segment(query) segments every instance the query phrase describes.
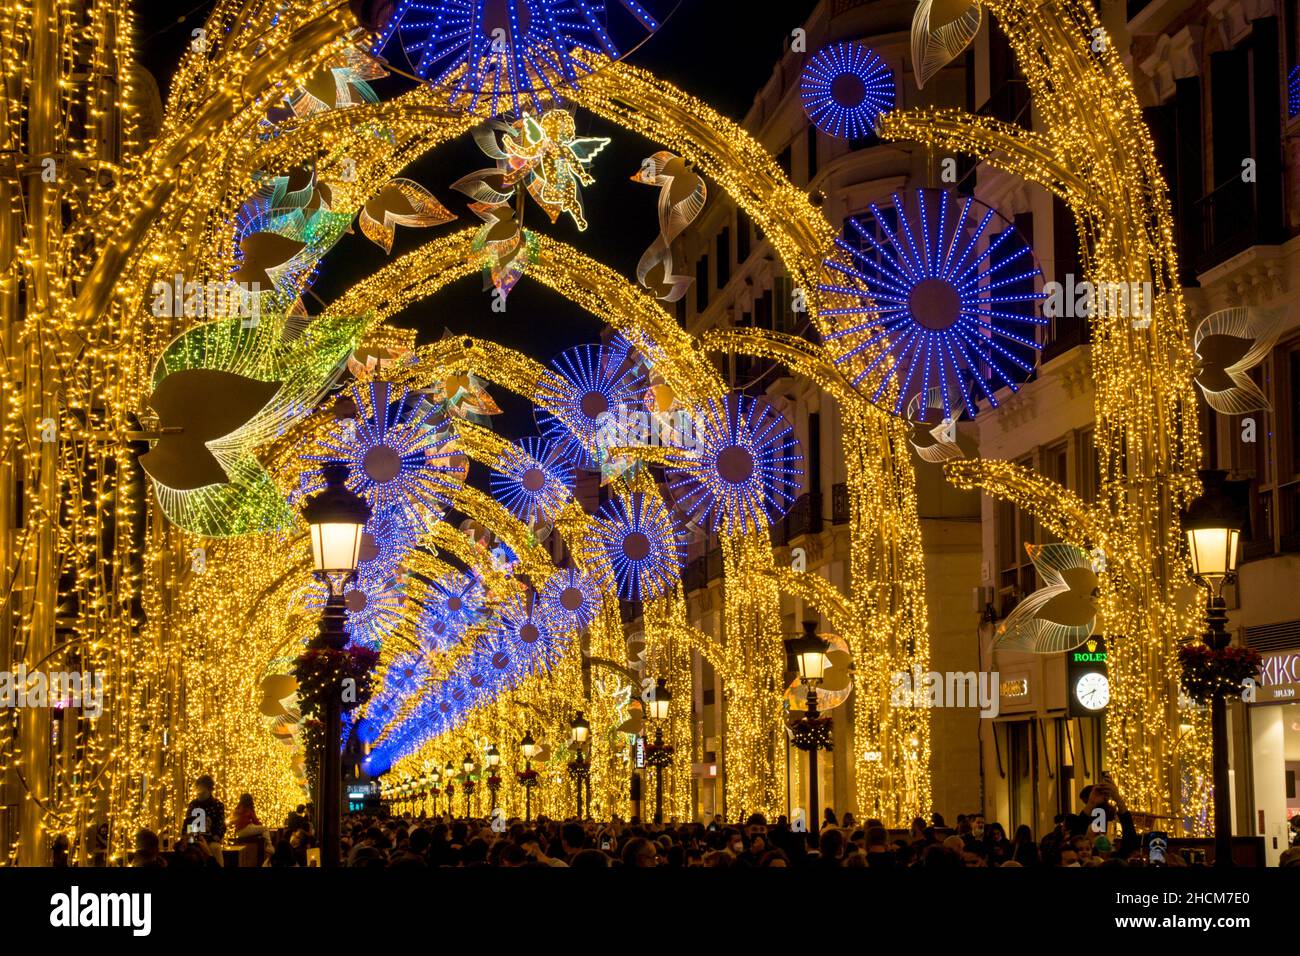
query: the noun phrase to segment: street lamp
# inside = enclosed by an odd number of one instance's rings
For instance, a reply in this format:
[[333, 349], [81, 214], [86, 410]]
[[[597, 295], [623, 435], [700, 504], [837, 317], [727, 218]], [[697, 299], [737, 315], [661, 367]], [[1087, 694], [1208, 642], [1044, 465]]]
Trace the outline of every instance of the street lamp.
[[448, 797], [448, 814], [449, 822], [454, 816], [453, 803], [454, 791], [453, 781], [455, 774], [455, 769], [452, 762], [448, 761], [444, 769], [444, 778], [446, 781], [446, 785], [445, 789]]
[[[326, 584], [327, 595], [318, 634], [309, 645], [310, 650], [325, 652], [342, 650], [347, 643], [346, 618], [343, 589], [356, 574], [364, 528], [371, 515], [371, 510], [364, 500], [346, 487], [348, 467], [339, 463], [329, 463], [322, 468], [326, 488], [306, 500], [301, 511], [310, 529], [314, 577]], [[320, 766], [320, 821], [322, 868], [338, 867], [341, 805], [341, 756], [340, 752], [342, 696], [340, 686], [327, 686], [321, 689], [324, 730]], [[334, 585], [334, 576], [341, 579], [337, 590]]]
[[471, 755], [467, 752], [462, 763], [465, 778], [464, 789], [465, 794], [466, 816], [468, 819], [471, 815], [471, 796], [474, 791], [474, 785], [471, 775], [475, 765]]
[[656, 725], [654, 744], [646, 748], [646, 762], [656, 769], [656, 800], [654, 820], [655, 824], [663, 824], [662, 806], [662, 780], [663, 768], [672, 765], [673, 749], [672, 745], [665, 745], [663, 739], [663, 723], [667, 720], [672, 696], [666, 687], [666, 680], [661, 677], [656, 680], [656, 686], [650, 691], [646, 704], [649, 715]]
[[525, 789], [526, 803], [526, 823], [531, 821], [531, 789], [535, 784], [535, 778], [531, 766], [531, 759], [536, 756], [540, 749], [532, 737], [530, 732], [526, 732], [520, 743], [520, 749], [525, 761], [525, 771], [520, 780]]
[[[1202, 640], [1213, 652], [1221, 651], [1231, 643], [1227, 629], [1227, 608], [1222, 593], [1223, 585], [1235, 577], [1241, 531], [1246, 523], [1241, 508], [1229, 489], [1239, 483], [1227, 482], [1227, 473], [1219, 470], [1201, 470], [1200, 475], [1204, 488], [1202, 495], [1193, 501], [1182, 517], [1182, 525], [1187, 538], [1192, 574], [1208, 591], [1206, 615], [1207, 628]], [[1210, 695], [1215, 807], [1215, 866], [1232, 866], [1231, 817], [1226, 700], [1220, 689]]]
[[817, 754], [819, 749], [831, 750], [832, 745], [829, 728], [820, 717], [817, 706], [817, 684], [823, 680], [829, 663], [826, 653], [830, 644], [816, 634], [817, 621], [804, 621], [804, 635], [785, 641], [787, 648], [795, 664], [806, 692], [807, 712], [794, 727], [793, 742], [797, 748], [806, 751], [809, 756], [809, 787], [810, 791], [808, 823], [809, 832], [816, 833], [819, 828], [819, 807]]
[[576, 783], [577, 815], [579, 819], [583, 819], [583, 787], [586, 782], [588, 804], [590, 799], [590, 764], [583, 751], [583, 745], [590, 739], [590, 723], [579, 709], [570, 724], [572, 740], [576, 751], [575, 758], [569, 769]]
[[496, 772], [501, 760], [500, 754], [495, 744], [490, 744], [485, 753], [485, 761], [489, 770], [489, 775], [487, 779], [487, 786], [490, 793], [491, 800], [490, 815], [495, 813], [497, 801], [497, 793], [500, 787], [500, 779]]

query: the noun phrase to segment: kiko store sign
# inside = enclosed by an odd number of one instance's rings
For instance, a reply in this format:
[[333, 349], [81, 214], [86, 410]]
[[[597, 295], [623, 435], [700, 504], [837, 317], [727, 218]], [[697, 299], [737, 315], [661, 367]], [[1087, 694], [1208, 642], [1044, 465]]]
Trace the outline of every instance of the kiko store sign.
[[1300, 701], [1300, 652], [1288, 651], [1264, 655], [1253, 702], [1259, 704]]

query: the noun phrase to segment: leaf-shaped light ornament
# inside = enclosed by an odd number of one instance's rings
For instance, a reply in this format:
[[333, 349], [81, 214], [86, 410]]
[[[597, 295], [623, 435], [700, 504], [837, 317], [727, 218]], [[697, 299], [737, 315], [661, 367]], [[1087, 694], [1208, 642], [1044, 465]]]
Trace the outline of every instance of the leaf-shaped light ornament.
[[971, 0], [921, 0], [914, 14], [911, 32], [911, 51], [918, 88], [924, 88], [925, 83], [962, 52], [979, 32], [982, 16], [980, 4]]
[[[291, 508], [255, 455], [255, 450], [280, 436], [288, 426], [314, 408], [336, 379], [368, 320], [362, 317], [321, 318], [313, 321], [294, 316], [271, 315], [252, 326], [237, 318], [202, 323], [181, 334], [168, 345], [156, 363], [152, 378], [155, 395], [167, 411], [154, 406], [163, 428], [184, 427], [184, 422], [177, 423], [172, 393], [180, 397], [182, 419], [191, 414], [189, 404], [208, 400], [214, 408], [202, 410], [202, 416], [233, 414], [234, 407], [223, 396], [233, 392], [233, 402], [242, 409], [261, 398], [262, 402], [251, 417], [221, 436], [202, 438], [203, 452], [190, 455], [184, 432], [165, 432], [142, 461], [151, 477], [161, 510], [174, 525], [206, 537], [224, 537], [287, 528], [295, 521]], [[204, 473], [185, 476], [167, 466], [179, 455]], [[216, 458], [225, 477], [217, 479], [209, 459]], [[203, 476], [214, 479], [212, 483], [193, 486]], [[194, 378], [191, 372], [218, 373]], [[190, 431], [191, 440], [201, 433]]]
[[995, 647], [1045, 654], [1070, 650], [1080, 645], [1092, 634], [1096, 624], [1099, 586], [1095, 560], [1092, 555], [1073, 545], [1062, 543], [1034, 545], [1026, 543], [1026, 551], [1045, 584], [1042, 588], [1023, 598], [995, 632]]
[[383, 78], [389, 74], [378, 60], [353, 47], [345, 47], [342, 54], [328, 62], [325, 67], [308, 77], [301, 89], [290, 96], [290, 108], [296, 117], [301, 118], [332, 109], [377, 102], [379, 98], [367, 81]]
[[940, 390], [933, 387], [928, 393], [925, 412], [921, 408], [923, 396], [919, 391], [908, 403], [906, 415], [911, 431], [909, 442], [919, 458], [926, 463], [940, 464], [946, 461], [967, 457], [967, 451], [962, 446], [962, 437], [956, 425], [965, 410], [959, 401], [945, 417]]
[[360, 228], [364, 235], [387, 252], [391, 252], [396, 226], [429, 227], [449, 222], [455, 218], [429, 191], [419, 184], [407, 179], [397, 178], [384, 185], [376, 195], [366, 202], [359, 216]]
[[707, 199], [707, 187], [704, 180], [685, 159], [670, 152], [660, 151], [645, 159], [640, 170], [630, 179], [642, 184], [660, 187], [658, 210], [660, 234], [642, 256], [636, 269], [638, 282], [662, 301], [673, 302], [683, 297], [692, 281], [691, 277], [674, 275], [671, 244], [684, 229], [694, 221], [703, 209]]
[[1193, 346], [1196, 359], [1195, 381], [1210, 407], [1223, 415], [1242, 415], [1253, 411], [1272, 410], [1268, 398], [1247, 373], [1261, 363], [1275, 345], [1284, 324], [1285, 311], [1264, 311], [1243, 306], [1216, 311], [1202, 320], [1195, 331]]

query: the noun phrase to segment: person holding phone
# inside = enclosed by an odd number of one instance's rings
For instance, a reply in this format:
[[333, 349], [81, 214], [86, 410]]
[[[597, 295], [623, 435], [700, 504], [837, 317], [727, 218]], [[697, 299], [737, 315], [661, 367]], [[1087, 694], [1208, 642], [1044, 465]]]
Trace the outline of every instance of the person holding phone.
[[1092, 836], [1106, 832], [1112, 821], [1118, 821], [1122, 835], [1114, 855], [1122, 860], [1142, 845], [1123, 796], [1106, 771], [1102, 771], [1101, 778], [1098, 783], [1084, 787], [1080, 794], [1080, 798], [1084, 805], [1082, 813], [1067, 815], [1065, 822], [1067, 833], [1071, 836]]

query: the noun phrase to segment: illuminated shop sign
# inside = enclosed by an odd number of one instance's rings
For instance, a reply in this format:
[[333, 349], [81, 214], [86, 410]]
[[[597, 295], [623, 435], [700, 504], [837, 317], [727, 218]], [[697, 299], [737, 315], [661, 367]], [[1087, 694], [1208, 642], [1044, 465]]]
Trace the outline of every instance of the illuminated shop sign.
[[1254, 703], [1270, 703], [1284, 701], [1300, 701], [1300, 652], [1288, 651], [1264, 655], [1260, 671], [1260, 679], [1256, 689]]

